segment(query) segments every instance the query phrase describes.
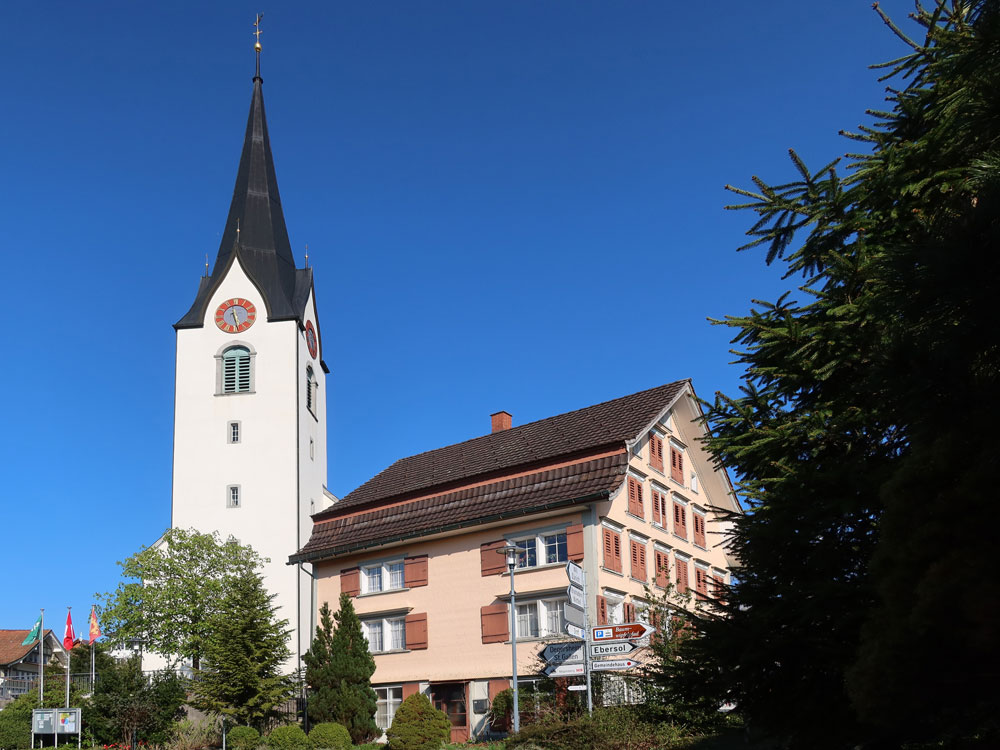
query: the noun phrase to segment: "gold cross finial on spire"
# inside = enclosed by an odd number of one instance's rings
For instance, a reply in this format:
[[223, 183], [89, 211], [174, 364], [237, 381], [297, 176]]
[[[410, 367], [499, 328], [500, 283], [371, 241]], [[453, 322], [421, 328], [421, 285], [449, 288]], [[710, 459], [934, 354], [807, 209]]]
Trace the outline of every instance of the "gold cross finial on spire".
[[309, 259], [308, 244], [306, 244], [305, 247], [305, 265], [307, 269], [309, 265]]
[[254, 47], [257, 53], [261, 52], [262, 46], [259, 40], [260, 35], [262, 31], [260, 27], [260, 23], [264, 14], [258, 13], [254, 24], [255, 30], [254, 34], [256, 38]]

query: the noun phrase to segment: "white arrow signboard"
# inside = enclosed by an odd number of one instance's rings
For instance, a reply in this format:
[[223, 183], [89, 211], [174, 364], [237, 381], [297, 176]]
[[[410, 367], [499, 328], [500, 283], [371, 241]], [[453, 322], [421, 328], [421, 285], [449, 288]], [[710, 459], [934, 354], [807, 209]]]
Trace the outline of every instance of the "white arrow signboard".
[[568, 635], [581, 640], [585, 638], [586, 633], [584, 628], [574, 625], [571, 623], [565, 623], [565, 631]]
[[546, 668], [545, 672], [548, 676], [555, 677], [582, 675], [586, 672], [583, 664], [561, 664], [559, 665], [553, 665]]
[[568, 643], [560, 643], [550, 644], [542, 651], [542, 657], [546, 662], [553, 663], [582, 663], [584, 658], [583, 643], [570, 642]]
[[584, 572], [581, 566], [569, 560], [566, 565], [566, 573], [571, 583], [580, 587], [584, 587]]
[[584, 610], [586, 606], [586, 600], [582, 589], [574, 585], [570, 585], [567, 589], [567, 596], [570, 604], [579, 609]]
[[566, 622], [581, 627], [585, 626], [584, 612], [568, 602], [564, 603], [564, 617]]
[[591, 665], [592, 671], [619, 671], [629, 669], [640, 666], [640, 663], [630, 659], [618, 659], [614, 660], [595, 661]]
[[590, 655], [594, 657], [605, 656], [628, 654], [637, 648], [636, 644], [628, 641], [621, 642], [599, 643], [590, 644]]

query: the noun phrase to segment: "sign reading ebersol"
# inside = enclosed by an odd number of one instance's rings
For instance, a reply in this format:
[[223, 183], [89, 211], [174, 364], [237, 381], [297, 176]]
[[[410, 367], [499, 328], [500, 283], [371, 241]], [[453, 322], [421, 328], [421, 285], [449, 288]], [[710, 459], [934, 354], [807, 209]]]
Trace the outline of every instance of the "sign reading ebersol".
[[656, 629], [644, 623], [625, 623], [627, 624], [602, 626], [593, 628], [591, 641], [606, 641], [636, 639], [641, 638], [656, 631]]
[[590, 655], [596, 657], [603, 656], [627, 654], [638, 648], [634, 643], [627, 641], [616, 642], [596, 643], [590, 645]]

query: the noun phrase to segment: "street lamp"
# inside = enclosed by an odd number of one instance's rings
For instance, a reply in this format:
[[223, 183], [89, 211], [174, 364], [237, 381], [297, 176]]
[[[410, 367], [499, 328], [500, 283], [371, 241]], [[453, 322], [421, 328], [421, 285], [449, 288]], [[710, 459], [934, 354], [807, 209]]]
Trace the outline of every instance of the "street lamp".
[[514, 571], [517, 565], [519, 548], [510, 544], [496, 550], [498, 554], [504, 554], [510, 577], [510, 629], [512, 649], [513, 712], [513, 732], [518, 733], [520, 727], [518, 681], [516, 647], [517, 643], [516, 624], [516, 608], [514, 584]]

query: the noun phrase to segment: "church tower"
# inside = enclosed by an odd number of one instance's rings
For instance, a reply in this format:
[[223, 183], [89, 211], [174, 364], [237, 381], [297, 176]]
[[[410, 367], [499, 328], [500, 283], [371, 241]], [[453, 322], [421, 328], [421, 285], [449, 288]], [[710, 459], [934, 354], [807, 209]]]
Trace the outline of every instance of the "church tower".
[[325, 507], [326, 455], [326, 373], [311, 268], [296, 268], [283, 215], [264, 110], [258, 46], [257, 74], [253, 79], [251, 106], [232, 200], [212, 274], [203, 277], [191, 308], [176, 324], [175, 403], [171, 526], [234, 536], [270, 560], [264, 570], [264, 581], [292, 630], [290, 670], [296, 668], [310, 641], [311, 574], [286, 562], [310, 538], [311, 514]]

